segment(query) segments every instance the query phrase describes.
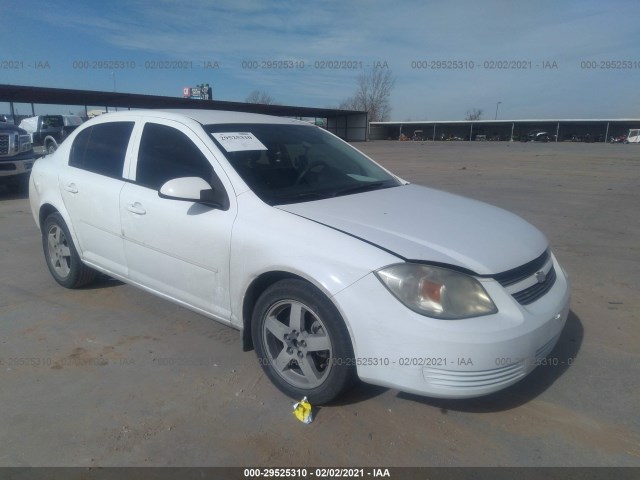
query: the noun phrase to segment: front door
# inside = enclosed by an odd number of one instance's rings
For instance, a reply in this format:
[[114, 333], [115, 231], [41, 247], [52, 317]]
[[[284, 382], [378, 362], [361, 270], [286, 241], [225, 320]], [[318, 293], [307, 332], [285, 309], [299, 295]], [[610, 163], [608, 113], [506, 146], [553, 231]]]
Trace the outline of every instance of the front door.
[[[123, 188], [120, 198], [120, 206], [125, 252], [130, 278], [145, 287], [227, 321], [230, 317], [229, 278], [229, 259], [232, 224], [235, 218], [236, 203], [232, 197], [230, 208], [226, 211], [192, 202], [160, 198], [158, 192], [161, 186], [170, 179], [184, 177], [200, 177], [217, 188], [226, 188], [220, 179], [224, 177], [218, 165], [218, 174], [212, 166], [218, 164], [200, 138], [189, 128], [177, 122], [157, 120], [144, 124], [139, 143], [137, 161], [132, 168], [132, 179]], [[231, 191], [227, 182], [226, 190]]]

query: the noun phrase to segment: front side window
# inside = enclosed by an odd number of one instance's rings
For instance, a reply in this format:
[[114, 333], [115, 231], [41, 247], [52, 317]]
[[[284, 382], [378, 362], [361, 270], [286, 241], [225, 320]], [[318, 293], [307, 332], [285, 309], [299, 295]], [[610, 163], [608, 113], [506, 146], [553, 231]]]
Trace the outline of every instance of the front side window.
[[184, 177], [201, 177], [212, 185], [214, 174], [212, 166], [198, 147], [182, 132], [172, 127], [153, 123], [147, 123], [144, 128], [140, 144], [137, 164], [136, 183], [158, 191], [167, 180]]
[[272, 205], [301, 202], [357, 193], [370, 190], [399, 186], [401, 182], [353, 148], [320, 128], [309, 125], [255, 124], [221, 124], [204, 126], [216, 144], [248, 186], [265, 202]]
[[69, 165], [99, 174], [114, 178], [122, 178], [123, 168], [127, 149], [134, 122], [112, 122], [95, 125], [84, 130], [76, 137], [72, 146]]

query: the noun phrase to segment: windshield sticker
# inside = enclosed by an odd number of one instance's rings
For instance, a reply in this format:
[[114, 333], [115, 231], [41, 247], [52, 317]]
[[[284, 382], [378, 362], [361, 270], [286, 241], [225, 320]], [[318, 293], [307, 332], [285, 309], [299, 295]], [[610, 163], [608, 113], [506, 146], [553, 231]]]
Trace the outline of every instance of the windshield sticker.
[[227, 132], [223, 133], [210, 133], [222, 146], [227, 152], [247, 151], [264, 150], [268, 150], [251, 132]]

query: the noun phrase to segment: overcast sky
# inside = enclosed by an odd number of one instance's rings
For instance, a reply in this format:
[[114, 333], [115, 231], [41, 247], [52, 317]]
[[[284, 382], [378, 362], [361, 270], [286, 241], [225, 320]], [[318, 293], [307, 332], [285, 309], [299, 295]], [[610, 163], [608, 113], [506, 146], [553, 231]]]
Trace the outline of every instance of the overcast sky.
[[640, 5], [632, 1], [397, 1], [204, 1], [138, 0], [99, 2], [45, 2], [0, 0], [0, 83], [112, 91], [149, 94], [181, 96], [183, 87], [204, 83], [212, 85], [215, 100], [243, 101], [254, 88], [266, 91], [281, 104], [322, 107], [335, 106], [354, 92], [357, 76], [376, 65], [391, 70], [396, 80], [392, 95], [391, 120], [462, 120], [470, 108], [484, 109], [483, 119], [493, 119], [499, 101], [498, 118], [640, 118]]

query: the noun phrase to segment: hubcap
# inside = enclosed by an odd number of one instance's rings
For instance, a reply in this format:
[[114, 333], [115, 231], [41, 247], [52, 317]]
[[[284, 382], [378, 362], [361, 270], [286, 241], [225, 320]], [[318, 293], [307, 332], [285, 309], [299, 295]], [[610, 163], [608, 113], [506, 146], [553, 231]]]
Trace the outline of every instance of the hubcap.
[[59, 276], [63, 278], [67, 277], [70, 271], [71, 253], [66, 237], [62, 229], [57, 225], [52, 225], [49, 230], [47, 236], [49, 261], [54, 270]]
[[332, 346], [328, 332], [324, 324], [317, 314], [300, 302], [292, 300], [283, 300], [272, 305], [267, 312], [262, 333], [268, 360], [278, 374], [288, 383], [296, 387], [309, 389], [319, 386], [326, 378], [331, 370]]

